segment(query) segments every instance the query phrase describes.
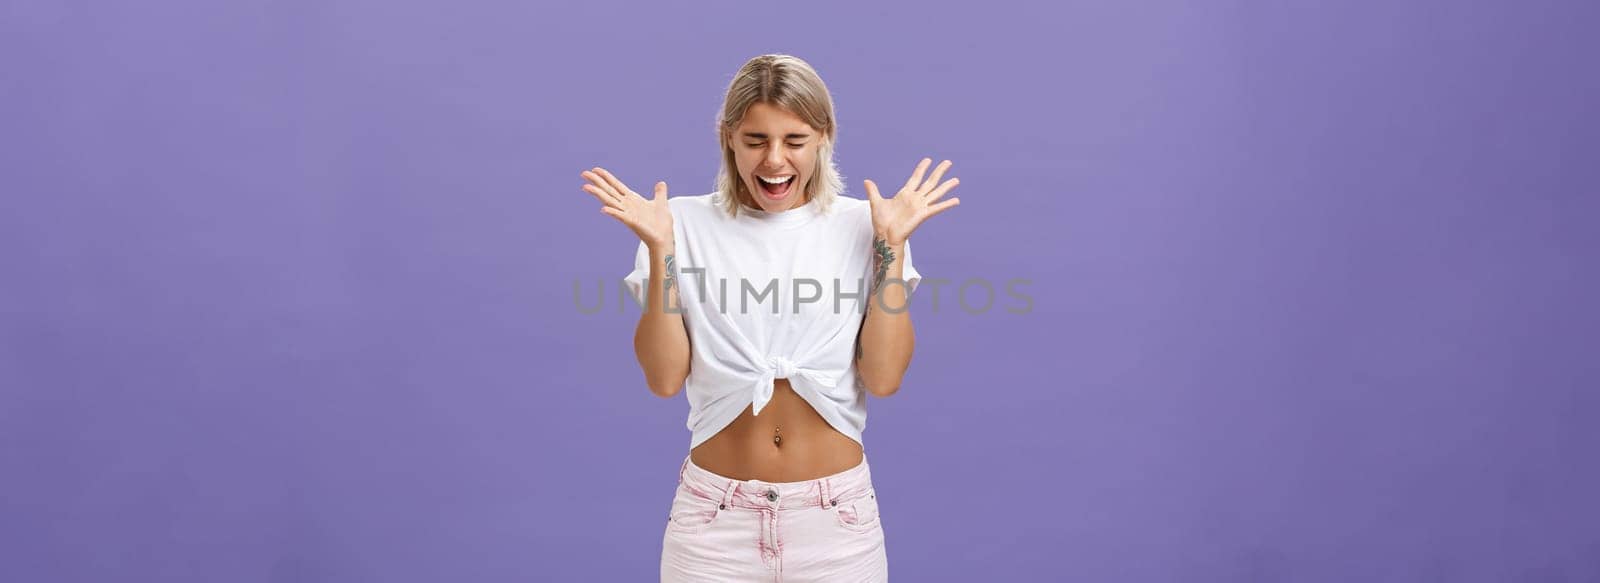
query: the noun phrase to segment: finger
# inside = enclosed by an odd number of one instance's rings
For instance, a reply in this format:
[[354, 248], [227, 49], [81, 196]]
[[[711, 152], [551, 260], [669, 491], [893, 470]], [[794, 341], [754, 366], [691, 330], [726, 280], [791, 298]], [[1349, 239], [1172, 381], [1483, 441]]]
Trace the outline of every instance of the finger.
[[610, 207], [621, 209], [621, 202], [605, 190], [591, 184], [584, 184], [582, 189], [592, 195], [604, 205]]
[[621, 181], [614, 176], [608, 171], [602, 168], [597, 168], [596, 172], [600, 175], [605, 178], [608, 183], [619, 193], [625, 196], [631, 194], [635, 194]]
[[869, 202], [874, 200], [881, 201], [882, 198], [874, 182], [869, 179], [864, 181], [864, 185], [868, 195]]
[[923, 158], [916, 167], [913, 174], [903, 187], [902, 190], [915, 190], [917, 185], [921, 184], [924, 173], [932, 162], [930, 158]]
[[959, 205], [960, 199], [957, 197], [930, 206], [928, 213], [924, 218], [925, 220], [934, 216], [944, 211]]
[[663, 181], [656, 183], [654, 200], [658, 201], [663, 201], [667, 199], [668, 193], [668, 185]]
[[946, 181], [936, 189], [928, 194], [925, 199], [929, 204], [944, 196], [950, 190], [959, 184], [959, 178], [952, 178]]
[[594, 171], [585, 171], [581, 175], [590, 181], [608, 197], [619, 200], [622, 198], [622, 194], [614, 189], [610, 183]]
[[630, 229], [633, 229], [633, 223], [625, 212], [612, 207], [602, 207], [601, 212], [609, 215], [615, 218]]
[[933, 173], [928, 178], [918, 189], [920, 191], [925, 191], [932, 188], [939, 183], [945, 172], [951, 167], [952, 163], [950, 160], [944, 160], [935, 168]]

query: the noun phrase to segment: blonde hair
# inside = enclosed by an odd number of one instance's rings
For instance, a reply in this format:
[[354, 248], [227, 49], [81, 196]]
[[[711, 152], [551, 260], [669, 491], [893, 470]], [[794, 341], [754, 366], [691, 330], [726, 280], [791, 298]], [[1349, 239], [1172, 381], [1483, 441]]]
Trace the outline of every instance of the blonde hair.
[[833, 159], [834, 145], [837, 134], [833, 103], [825, 84], [810, 65], [796, 56], [769, 54], [752, 58], [742, 66], [731, 81], [717, 119], [718, 136], [723, 156], [714, 185], [725, 211], [735, 217], [743, 205], [759, 208], [746, 183], [739, 175], [733, 147], [733, 135], [748, 109], [757, 103], [768, 103], [794, 114], [822, 135], [816, 159], [817, 165], [803, 192], [809, 201], [815, 201], [817, 210], [826, 211], [835, 197], [844, 190], [844, 183]]

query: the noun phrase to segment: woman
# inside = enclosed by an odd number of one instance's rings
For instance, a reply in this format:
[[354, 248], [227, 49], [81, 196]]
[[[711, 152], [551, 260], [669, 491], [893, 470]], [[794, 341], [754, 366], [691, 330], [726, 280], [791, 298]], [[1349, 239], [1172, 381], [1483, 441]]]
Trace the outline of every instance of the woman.
[[831, 97], [812, 67], [794, 56], [766, 55], [747, 61], [730, 84], [717, 124], [723, 158], [714, 193], [668, 199], [666, 183], [655, 183], [653, 198], [643, 198], [602, 167], [584, 172], [584, 190], [602, 202], [601, 210], [629, 227], [641, 240], [627, 283], [644, 308], [633, 343], [651, 392], [669, 398], [686, 388], [692, 437], [664, 537], [660, 571], [662, 581], [883, 581], [888, 578], [883, 530], [862, 444], [867, 394], [884, 398], [896, 392], [912, 356], [914, 335], [906, 300], [920, 278], [911, 263], [908, 237], [924, 220], [960, 203], [958, 199], [940, 200], [958, 181], [939, 182], [951, 163], [945, 160], [924, 179], [932, 160], [923, 159], [899, 193], [883, 199], [872, 181], [865, 181], [867, 200], [839, 196], [844, 186], [832, 160], [836, 126]]

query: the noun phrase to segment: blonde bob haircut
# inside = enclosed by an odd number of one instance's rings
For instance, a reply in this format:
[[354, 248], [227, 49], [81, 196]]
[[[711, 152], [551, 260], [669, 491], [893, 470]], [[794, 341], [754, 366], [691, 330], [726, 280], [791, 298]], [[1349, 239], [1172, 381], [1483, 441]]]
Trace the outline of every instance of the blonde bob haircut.
[[821, 135], [818, 146], [817, 163], [805, 188], [806, 200], [815, 202], [817, 210], [826, 211], [836, 196], [843, 192], [844, 184], [833, 159], [837, 129], [831, 97], [823, 81], [809, 64], [793, 55], [769, 54], [750, 59], [739, 69], [729, 86], [716, 122], [723, 159], [714, 184], [725, 211], [735, 217], [742, 206], [759, 207], [738, 171], [734, 150], [734, 133], [748, 109], [757, 103], [767, 103], [796, 115]]

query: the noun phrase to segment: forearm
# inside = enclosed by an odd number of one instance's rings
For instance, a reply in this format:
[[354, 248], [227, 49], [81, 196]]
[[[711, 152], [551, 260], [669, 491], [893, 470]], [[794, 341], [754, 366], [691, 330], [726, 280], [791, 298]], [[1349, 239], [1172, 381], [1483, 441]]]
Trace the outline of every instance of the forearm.
[[857, 372], [869, 392], [880, 397], [886, 397], [897, 391], [912, 358], [915, 337], [908, 301], [908, 288], [903, 278], [904, 241], [893, 245], [881, 237], [875, 237], [874, 244], [875, 265], [873, 290], [858, 340]]
[[690, 343], [682, 317], [675, 274], [669, 263], [675, 257], [673, 244], [650, 247], [650, 277], [645, 291], [646, 303], [636, 330], [634, 345], [636, 356], [652, 393], [665, 398], [674, 396], [681, 390], [690, 369]]

